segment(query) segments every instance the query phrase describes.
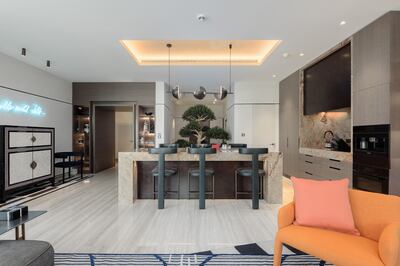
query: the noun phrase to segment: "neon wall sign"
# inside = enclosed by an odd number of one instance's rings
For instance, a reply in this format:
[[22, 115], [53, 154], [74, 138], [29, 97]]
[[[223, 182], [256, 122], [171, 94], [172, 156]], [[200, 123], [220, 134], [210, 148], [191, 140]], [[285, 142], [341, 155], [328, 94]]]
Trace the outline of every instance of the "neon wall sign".
[[19, 103], [15, 103], [12, 101], [7, 99], [5, 100], [0, 101], [0, 112], [12, 113], [16, 113], [29, 115], [36, 116], [45, 116], [46, 114], [43, 110], [43, 108], [39, 105], [34, 103], [32, 104]]

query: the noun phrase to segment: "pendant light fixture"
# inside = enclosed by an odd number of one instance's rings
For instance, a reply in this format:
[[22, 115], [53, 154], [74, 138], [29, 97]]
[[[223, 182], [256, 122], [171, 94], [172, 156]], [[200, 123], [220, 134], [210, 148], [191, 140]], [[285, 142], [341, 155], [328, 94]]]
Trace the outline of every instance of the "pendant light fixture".
[[[232, 44], [229, 44], [229, 92], [231, 95], [231, 82], [232, 58]], [[225, 88], [221, 85], [219, 89], [219, 92], [214, 94], [215, 99], [218, 100], [222, 100], [227, 96], [228, 92]]]
[[207, 93], [205, 88], [202, 86], [201, 86], [193, 92], [193, 95], [196, 99], [200, 100], [204, 99]]
[[169, 90], [174, 98], [178, 99], [178, 100], [182, 98], [183, 94], [180, 91], [179, 85], [175, 86], [172, 90], [170, 90], [171, 86], [171, 50], [172, 44], [169, 43], [166, 45], [168, 49], [168, 72], [169, 80], [168, 82]]

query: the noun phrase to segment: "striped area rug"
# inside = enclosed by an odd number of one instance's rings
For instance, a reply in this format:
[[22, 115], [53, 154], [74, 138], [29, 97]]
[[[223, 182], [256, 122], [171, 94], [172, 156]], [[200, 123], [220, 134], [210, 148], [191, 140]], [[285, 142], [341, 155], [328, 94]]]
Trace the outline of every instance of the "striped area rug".
[[[142, 266], [153, 265], [171, 265], [175, 266], [192, 265], [227, 265], [231, 266], [240, 265], [273, 265], [273, 255], [253, 255], [231, 254], [211, 254], [207, 255], [195, 254], [172, 254], [168, 255], [146, 254], [89, 254], [67, 253], [57, 253], [55, 256], [55, 266], [102, 266], [115, 265], [134, 266], [138, 265]], [[329, 265], [320, 260], [308, 255], [294, 255], [284, 255], [282, 265]]]

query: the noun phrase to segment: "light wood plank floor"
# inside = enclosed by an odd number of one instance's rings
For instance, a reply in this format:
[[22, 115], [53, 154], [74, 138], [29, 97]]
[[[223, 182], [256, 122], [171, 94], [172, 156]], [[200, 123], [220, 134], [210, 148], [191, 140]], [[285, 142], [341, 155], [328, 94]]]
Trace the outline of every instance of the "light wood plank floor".
[[[260, 210], [252, 210], [250, 200], [207, 200], [207, 210], [198, 210], [198, 200], [166, 200], [166, 210], [157, 210], [157, 200], [139, 200], [132, 204], [118, 204], [117, 197], [117, 169], [110, 169], [96, 175], [90, 179], [90, 183], [79, 183], [37, 199], [28, 203], [30, 210], [48, 210], [46, 214], [26, 224], [27, 239], [33, 239], [49, 241], [54, 247], [57, 252], [93, 252], [116, 253], [187, 253], [229, 247], [240, 244], [270, 241], [274, 239], [276, 228], [276, 216], [279, 205], [269, 205], [261, 201]], [[0, 235], [0, 239], [14, 239], [14, 231]], [[285, 180], [283, 189], [290, 190], [290, 184]], [[286, 195], [284, 201], [289, 201]]]

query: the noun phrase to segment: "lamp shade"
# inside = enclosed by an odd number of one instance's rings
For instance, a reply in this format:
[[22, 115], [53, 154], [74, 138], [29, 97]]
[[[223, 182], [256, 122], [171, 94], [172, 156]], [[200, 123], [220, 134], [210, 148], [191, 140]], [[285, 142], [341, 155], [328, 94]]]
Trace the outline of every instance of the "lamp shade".
[[179, 86], [175, 86], [171, 93], [172, 93], [172, 96], [177, 99], [178, 99], [178, 100], [182, 98], [183, 95], [180, 91], [180, 90]]
[[201, 86], [193, 92], [193, 94], [195, 98], [200, 100], [204, 99], [207, 93], [205, 88]]
[[228, 91], [222, 86], [220, 86], [220, 88], [219, 92], [214, 94], [215, 99], [219, 100], [223, 100], [227, 95]]

